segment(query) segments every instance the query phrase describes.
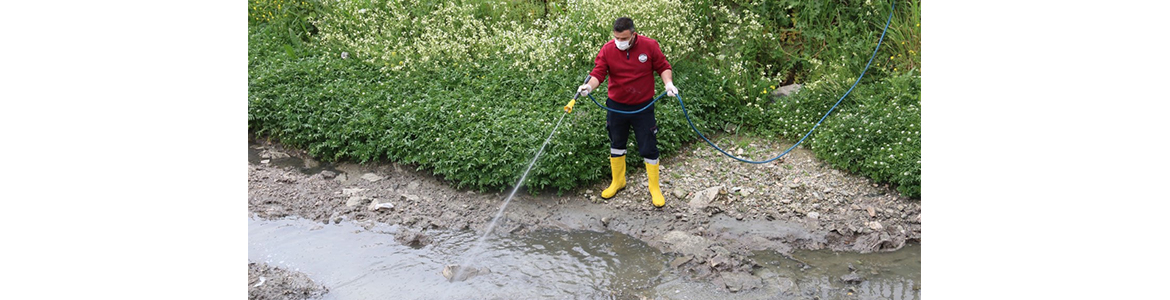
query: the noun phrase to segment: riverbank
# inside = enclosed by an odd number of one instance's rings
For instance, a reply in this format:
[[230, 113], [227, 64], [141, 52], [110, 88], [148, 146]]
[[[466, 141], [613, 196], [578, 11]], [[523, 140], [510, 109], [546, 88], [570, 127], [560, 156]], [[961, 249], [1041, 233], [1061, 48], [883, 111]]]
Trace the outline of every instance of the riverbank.
[[[492, 234], [497, 235], [525, 234], [538, 229], [616, 231], [640, 239], [673, 258], [669, 266], [698, 280], [710, 280], [732, 292], [753, 289], [761, 285], [761, 278], [751, 273], [757, 265], [752, 259], [752, 251], [771, 250], [786, 255], [797, 249], [826, 249], [857, 252], [893, 251], [921, 238], [920, 202], [899, 196], [895, 191], [864, 178], [826, 167], [805, 150], [798, 148], [779, 161], [761, 165], [744, 164], [721, 155], [704, 144], [697, 144], [662, 162], [662, 187], [668, 203], [662, 209], [650, 206], [644, 169], [629, 169], [629, 185], [613, 199], [601, 200], [597, 194], [608, 184], [607, 180], [560, 195], [519, 192], [508, 206]], [[397, 224], [411, 231], [398, 240], [405, 244], [427, 243], [427, 230], [444, 229], [484, 232], [507, 195], [455, 189], [441, 179], [399, 164], [362, 165], [343, 163], [334, 165], [320, 163], [298, 151], [262, 141], [250, 143], [249, 186], [249, 211], [263, 218], [296, 216], [324, 223], [351, 221], [371, 227], [377, 224]], [[713, 140], [733, 152], [758, 158], [782, 152], [788, 145], [758, 139], [725, 137]]]

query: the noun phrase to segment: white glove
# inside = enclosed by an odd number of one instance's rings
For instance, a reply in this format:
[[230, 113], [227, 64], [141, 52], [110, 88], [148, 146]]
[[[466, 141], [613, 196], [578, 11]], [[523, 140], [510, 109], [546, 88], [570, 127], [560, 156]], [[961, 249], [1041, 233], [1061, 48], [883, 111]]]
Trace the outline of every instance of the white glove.
[[578, 94], [583, 97], [588, 95], [592, 89], [592, 86], [588, 84], [582, 84], [578, 89]]
[[667, 82], [665, 85], [665, 90], [668, 96], [669, 96], [673, 97], [677, 95], [679, 91], [678, 91], [677, 87], [674, 86], [672, 82]]

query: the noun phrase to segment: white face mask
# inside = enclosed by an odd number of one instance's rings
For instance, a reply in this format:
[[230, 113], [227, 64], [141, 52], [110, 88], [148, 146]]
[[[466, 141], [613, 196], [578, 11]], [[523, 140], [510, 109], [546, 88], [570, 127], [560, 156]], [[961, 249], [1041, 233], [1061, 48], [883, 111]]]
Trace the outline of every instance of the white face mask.
[[630, 46], [630, 41], [619, 41], [615, 39], [614, 42], [615, 40], [616, 47], [620, 50], [627, 50]]

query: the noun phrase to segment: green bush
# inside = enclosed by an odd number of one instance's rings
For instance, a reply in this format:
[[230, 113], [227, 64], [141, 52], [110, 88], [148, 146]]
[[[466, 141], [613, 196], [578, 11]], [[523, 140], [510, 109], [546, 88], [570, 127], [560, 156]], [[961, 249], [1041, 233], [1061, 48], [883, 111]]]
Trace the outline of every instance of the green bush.
[[[599, 46], [609, 40], [610, 24], [619, 15], [635, 18], [639, 32], [658, 40], [671, 63], [689, 112], [700, 130], [709, 134], [730, 124], [791, 138], [795, 132], [812, 127], [806, 120], [835, 96], [815, 98], [810, 95], [837, 92], [844, 78], [857, 76], [865, 62], [853, 52], [869, 57], [889, 8], [876, 3], [797, 3], [793, 1], [712, 2], [648, 1], [381, 1], [300, 2], [250, 1], [249, 44], [249, 130], [304, 149], [325, 160], [390, 161], [412, 164], [451, 180], [456, 186], [503, 190], [514, 184], [561, 114], [561, 109], [590, 68]], [[592, 182], [608, 174], [604, 111], [581, 98], [573, 114], [568, 116], [524, 185], [537, 189], [552, 187], [561, 191]], [[695, 139], [676, 100], [664, 97], [658, 104], [659, 148], [667, 158]], [[897, 61], [908, 60], [894, 55], [886, 70], [876, 66], [858, 90], [893, 95], [880, 87], [888, 82]], [[779, 84], [812, 81], [803, 93], [777, 102], [767, 94]], [[833, 147], [810, 143], [814, 151], [836, 151]], [[873, 176], [882, 176], [845, 164], [841, 167]], [[642, 159], [634, 153], [627, 161], [638, 168]], [[876, 178], [910, 186], [909, 181], [885, 177]], [[899, 79], [917, 82], [916, 75]], [[879, 100], [872, 109], [885, 109]], [[594, 94], [604, 97], [604, 86]]]

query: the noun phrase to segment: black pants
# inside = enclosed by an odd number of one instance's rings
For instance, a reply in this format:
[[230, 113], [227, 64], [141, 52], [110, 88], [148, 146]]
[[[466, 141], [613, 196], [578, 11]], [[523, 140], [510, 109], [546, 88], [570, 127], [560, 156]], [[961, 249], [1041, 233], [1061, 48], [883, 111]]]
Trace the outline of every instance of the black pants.
[[[621, 114], [607, 111], [607, 117], [606, 126], [608, 131], [612, 149], [625, 150], [627, 146], [630, 129], [633, 128], [639, 153], [644, 159], [658, 159], [659, 153], [657, 146], [656, 136], [658, 129], [656, 125], [655, 108], [651, 106], [636, 114]], [[606, 104], [609, 108], [622, 111], [635, 111], [642, 108], [645, 104], [631, 106], [619, 103], [607, 98]], [[611, 152], [611, 157], [621, 156]]]

